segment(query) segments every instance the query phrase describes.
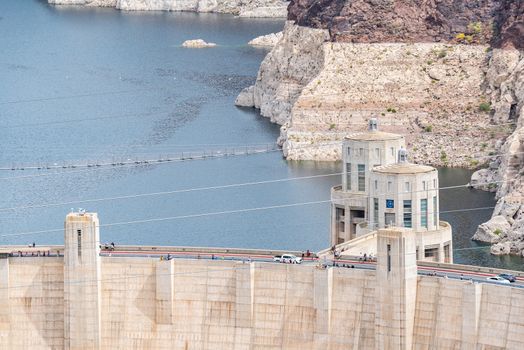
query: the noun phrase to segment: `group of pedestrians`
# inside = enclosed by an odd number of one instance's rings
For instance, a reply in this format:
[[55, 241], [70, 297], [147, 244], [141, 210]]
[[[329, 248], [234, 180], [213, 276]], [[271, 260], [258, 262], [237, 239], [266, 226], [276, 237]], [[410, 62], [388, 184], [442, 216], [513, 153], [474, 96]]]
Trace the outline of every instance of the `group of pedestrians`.
[[[30, 251], [32, 252], [18, 250], [17, 255], [19, 257], [40, 257], [40, 256], [44, 257], [48, 257], [52, 256], [52, 254], [50, 250], [45, 251]], [[60, 256], [60, 253], [58, 249], [56, 252], [56, 256]], [[16, 255], [13, 251], [12, 253], [8, 254], [13, 257]]]
[[164, 255], [162, 255], [160, 256], [160, 260], [168, 260], [168, 261], [172, 259], [172, 256], [170, 254], [169, 252], [165, 258]]
[[311, 251], [308, 248], [308, 250], [304, 252], [303, 250], [301, 255], [302, 259], [304, 259], [306, 256], [306, 258], [310, 258], [312, 255]]

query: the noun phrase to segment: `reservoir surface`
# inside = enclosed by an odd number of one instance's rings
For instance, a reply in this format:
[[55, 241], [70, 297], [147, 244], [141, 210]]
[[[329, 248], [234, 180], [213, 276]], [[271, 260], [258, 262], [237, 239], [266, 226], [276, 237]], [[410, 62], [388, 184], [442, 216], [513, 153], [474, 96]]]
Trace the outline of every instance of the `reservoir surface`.
[[[162, 158], [169, 154], [197, 154], [211, 150], [243, 150], [248, 145], [266, 146], [275, 143], [280, 129], [254, 110], [235, 108], [234, 101], [240, 90], [254, 82], [260, 63], [268, 51], [246, 45], [253, 37], [282, 30], [283, 20], [241, 19], [230, 15], [150, 12], [122, 12], [111, 9], [48, 6], [44, 0], [0, 1], [0, 77], [0, 167], [42, 166], [148, 158]], [[123, 167], [0, 171], [0, 244], [62, 244], [64, 216], [73, 208], [81, 207], [98, 213], [102, 224], [101, 233], [101, 241], [127, 244], [217, 246], [310, 250], [317, 250], [328, 246], [329, 203], [309, 203], [329, 200], [330, 188], [339, 183], [340, 163], [286, 162], [279, 151], [241, 156]], [[479, 224], [489, 219], [491, 210], [455, 211], [467, 208], [492, 207], [495, 203], [492, 194], [462, 188], [440, 191], [442, 218], [450, 222], [454, 230], [455, 262], [521, 269], [522, 259], [490, 256], [488, 249], [469, 240]], [[471, 172], [459, 169], [440, 169], [441, 187], [467, 183]], [[199, 38], [218, 44], [209, 49], [189, 49], [181, 47], [182, 41]]]

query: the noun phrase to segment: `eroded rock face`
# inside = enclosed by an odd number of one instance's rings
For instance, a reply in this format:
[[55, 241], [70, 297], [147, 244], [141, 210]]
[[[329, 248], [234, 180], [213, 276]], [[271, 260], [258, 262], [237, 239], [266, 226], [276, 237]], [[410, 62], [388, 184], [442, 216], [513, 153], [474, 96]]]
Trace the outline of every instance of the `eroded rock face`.
[[506, 237], [510, 229], [510, 225], [504, 216], [498, 215], [493, 217], [487, 222], [480, 225], [472, 239], [478, 241], [490, 243], [496, 243], [501, 241], [505, 237]]
[[[486, 45], [450, 45], [430, 43], [404, 44], [400, 43], [360, 44], [327, 42], [323, 46], [325, 64], [318, 74], [306, 85], [295, 102], [291, 111], [290, 126], [287, 131], [288, 157], [294, 159], [334, 160], [339, 152], [323, 145], [317, 151], [310, 147], [292, 152], [292, 148], [341, 140], [348, 133], [365, 130], [370, 116], [378, 116], [381, 130], [404, 134], [409, 144], [411, 159], [416, 162], [442, 166], [472, 166], [472, 157], [479, 158], [492, 151], [496, 140], [491, 137], [490, 114], [477, 110], [480, 104], [486, 63]], [[332, 144], [340, 149], [340, 142]]]
[[490, 165], [490, 168], [486, 168], [478, 170], [471, 176], [470, 185], [474, 188], [489, 192], [496, 192], [500, 182], [500, 178], [496, 170], [498, 168], [492, 168]]
[[498, 189], [497, 194], [498, 201], [492, 217], [503, 217], [510, 226], [508, 233], [500, 238], [499, 243], [493, 246], [491, 252], [495, 254], [509, 254], [524, 255], [524, 122], [524, 55], [522, 51], [511, 49], [502, 50], [496, 49], [493, 53], [487, 75], [487, 81], [494, 111], [494, 117], [501, 122], [508, 123], [515, 123], [513, 133], [509, 136], [501, 147], [497, 157], [498, 166], [483, 171], [484, 175], [497, 180]]
[[[339, 142], [346, 133], [364, 130], [368, 118], [374, 115], [380, 118], [387, 131], [398, 132], [408, 136], [413, 161], [440, 166], [460, 166], [474, 168], [484, 164], [495, 164], [488, 156], [501, 150], [502, 142], [511, 132], [511, 128], [494, 125], [506, 122], [509, 114], [514, 112], [514, 100], [510, 92], [497, 87], [508, 79], [509, 72], [520, 58], [507, 51], [492, 54], [501, 56], [491, 62], [499, 62], [501, 67], [488, 69], [491, 45], [521, 47], [520, 24], [523, 19], [524, 3], [505, 0], [441, 0], [437, 1], [415, 0], [294, 0], [290, 2], [288, 18], [296, 24], [287, 24], [283, 38], [262, 64], [254, 92], [256, 107], [274, 122], [284, 125], [279, 140], [288, 159], [338, 160], [339, 156]], [[485, 182], [498, 180], [497, 174], [484, 171], [477, 174]], [[491, 105], [490, 98], [495, 89], [503, 96]], [[493, 85], [484, 83], [486, 74]]]
[[505, 242], [503, 243], [497, 243], [492, 246], [491, 246], [490, 250], [491, 254], [498, 255], [505, 255], [510, 254], [512, 250], [511, 247], [511, 243], [509, 242]]
[[270, 48], [274, 47], [283, 36], [283, 32], [279, 32], [277, 33], [272, 33], [255, 38], [248, 42], [249, 45], [257, 47], [261, 47]]
[[81, 5], [86, 6], [107, 7], [115, 7], [117, 4], [118, 0], [48, 0], [49, 5], [50, 4], [59, 5]]
[[279, 0], [249, 0], [245, 1], [240, 1], [241, 7], [240, 5], [239, 17], [263, 17], [286, 18], [287, 14], [287, 8], [290, 2]]
[[240, 94], [238, 96], [235, 101], [235, 105], [241, 107], [253, 107], [255, 106], [254, 101], [254, 86], [250, 86], [242, 90]]
[[254, 106], [261, 109], [261, 114], [282, 125], [279, 141], [284, 147], [284, 154], [288, 159], [329, 161], [340, 159], [340, 141], [349, 133], [364, 130], [370, 117], [374, 115], [379, 117], [381, 129], [406, 135], [411, 147], [412, 159], [417, 162], [451, 166], [479, 166], [472, 157], [482, 158], [495, 150], [496, 138], [491, 134], [491, 113], [478, 110], [482, 101], [484, 75], [487, 68], [487, 45], [455, 45], [432, 43], [404, 44], [400, 43], [360, 44], [330, 42], [328, 31], [300, 27], [288, 21], [282, 38], [262, 63], [254, 90]]
[[447, 42], [461, 40], [478, 43], [490, 43], [498, 47], [510, 45], [523, 49], [523, 35], [524, 31], [523, 20], [524, 5], [522, 1], [504, 0], [443, 0], [437, 1], [415, 0], [292, 0], [289, 9], [288, 19], [296, 21], [298, 25], [329, 30], [332, 41], [365, 43], [372, 42]]
[[328, 38], [327, 31], [296, 26], [290, 22], [286, 22], [283, 38], [264, 59], [259, 70], [254, 90], [254, 97], [255, 107], [260, 109], [262, 115], [268, 117], [271, 121], [282, 125], [289, 121], [291, 108], [304, 86], [310, 82], [318, 73], [323, 66], [323, 56], [322, 45]]

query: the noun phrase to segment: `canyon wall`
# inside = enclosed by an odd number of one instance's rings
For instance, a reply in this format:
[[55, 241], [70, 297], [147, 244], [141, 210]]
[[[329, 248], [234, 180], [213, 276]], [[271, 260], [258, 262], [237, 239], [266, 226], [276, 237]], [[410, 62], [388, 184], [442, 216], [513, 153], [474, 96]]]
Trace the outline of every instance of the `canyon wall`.
[[322, 47], [328, 36], [324, 30], [318, 30], [295, 26], [291, 22], [287, 22], [284, 29], [283, 37], [265, 58], [261, 65], [253, 91], [254, 106], [260, 109], [262, 114], [270, 118], [272, 122], [283, 124], [288, 121], [292, 106], [304, 87], [317, 75], [324, 65]]
[[477, 240], [494, 244], [491, 248], [491, 254], [511, 254], [524, 256], [524, 117], [524, 1], [501, 1], [501, 9], [495, 17], [498, 24], [498, 37], [494, 38], [493, 45], [498, 48], [493, 51], [486, 77], [487, 92], [491, 99], [493, 118], [495, 122], [512, 126], [513, 132], [504, 142], [499, 141], [495, 158], [492, 158], [488, 168], [480, 170], [473, 175], [472, 182], [475, 186], [482, 189], [496, 192], [497, 203], [491, 219], [479, 227], [473, 238]]
[[282, 135], [285, 150], [291, 159], [335, 160], [340, 158], [340, 143], [329, 153], [328, 146], [315, 149], [307, 145], [318, 143], [323, 144], [340, 140], [349, 133], [365, 130], [370, 116], [378, 116], [380, 129], [405, 135], [411, 152], [411, 159], [420, 163], [430, 163], [434, 165], [469, 166], [473, 156], [486, 155], [495, 143], [490, 137], [489, 115], [477, 109], [483, 101], [481, 91], [485, 63], [486, 47], [479, 45], [472, 46], [425, 43], [411, 44], [392, 43], [370, 44], [337, 43], [324, 43], [324, 62], [328, 62], [316, 77], [305, 87], [292, 108], [289, 125]]
[[[288, 21], [283, 37], [262, 63], [255, 86], [241, 92], [238, 105], [260, 108], [261, 114], [282, 125], [280, 142], [288, 159], [336, 160], [340, 158], [340, 140], [349, 132], [361, 131], [371, 116], [377, 116], [386, 131], [399, 132], [407, 136], [414, 160], [438, 166], [459, 166], [473, 168], [490, 163], [491, 157], [500, 148], [500, 142], [513, 132], [511, 126], [492, 116], [491, 91], [485, 78], [490, 68], [491, 50], [501, 48], [524, 48], [523, 2], [506, 0], [444, 0], [440, 1], [400, 0], [292, 0], [288, 8]], [[497, 55], [507, 55], [506, 49]]]
[[486, 190], [496, 191], [498, 201], [490, 221], [479, 226], [474, 239], [495, 244], [490, 248], [493, 254], [515, 254], [524, 256], [524, 159], [524, 55], [522, 51], [509, 50], [496, 50], [493, 55], [487, 77], [489, 84], [494, 111], [494, 118], [502, 123], [511, 124], [514, 128], [514, 132], [506, 139], [504, 143], [500, 142], [497, 151], [500, 156], [493, 158], [488, 168], [480, 170], [472, 178], [472, 184], [483, 183], [488, 185], [476, 186]]
[[495, 148], [496, 141], [510, 130], [493, 128], [489, 111], [479, 110], [487, 98], [483, 93], [484, 77], [488, 61], [488, 45], [474, 45], [434, 43], [351, 43], [330, 41], [328, 30], [302, 27], [289, 22], [285, 26], [283, 37], [262, 63], [254, 87], [243, 91], [240, 96], [253, 93], [252, 105], [261, 110], [261, 114], [282, 125], [280, 142], [288, 159], [340, 160], [340, 141], [349, 133], [365, 130], [369, 117], [377, 115], [381, 129], [406, 135], [414, 161], [438, 165], [474, 167]]
[[286, 17], [288, 2], [283, 0], [48, 0], [48, 3], [58, 5], [79, 5], [90, 6], [113, 7], [117, 9], [128, 11], [176, 11], [199, 12], [207, 12], [226, 13], [238, 15], [242, 17]]

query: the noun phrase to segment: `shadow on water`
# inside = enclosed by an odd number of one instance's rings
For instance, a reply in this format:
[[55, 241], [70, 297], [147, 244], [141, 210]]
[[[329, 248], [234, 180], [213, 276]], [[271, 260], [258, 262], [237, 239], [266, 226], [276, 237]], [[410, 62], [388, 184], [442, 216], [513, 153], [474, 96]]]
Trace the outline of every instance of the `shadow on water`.
[[[440, 191], [440, 199], [441, 211], [445, 211], [480, 208], [488, 208], [479, 210], [463, 211], [441, 214], [441, 219], [447, 221], [452, 225], [453, 229], [454, 262], [460, 264], [478, 265], [519, 270], [524, 270], [523, 259], [515, 256], [495, 256], [490, 254], [490, 245], [478, 242], [472, 241], [471, 238], [479, 225], [489, 220], [496, 202], [494, 194], [465, 187], [461, 188], [445, 189]], [[440, 187], [446, 187], [467, 184], [473, 171], [464, 169], [446, 168], [439, 168], [439, 175]]]

